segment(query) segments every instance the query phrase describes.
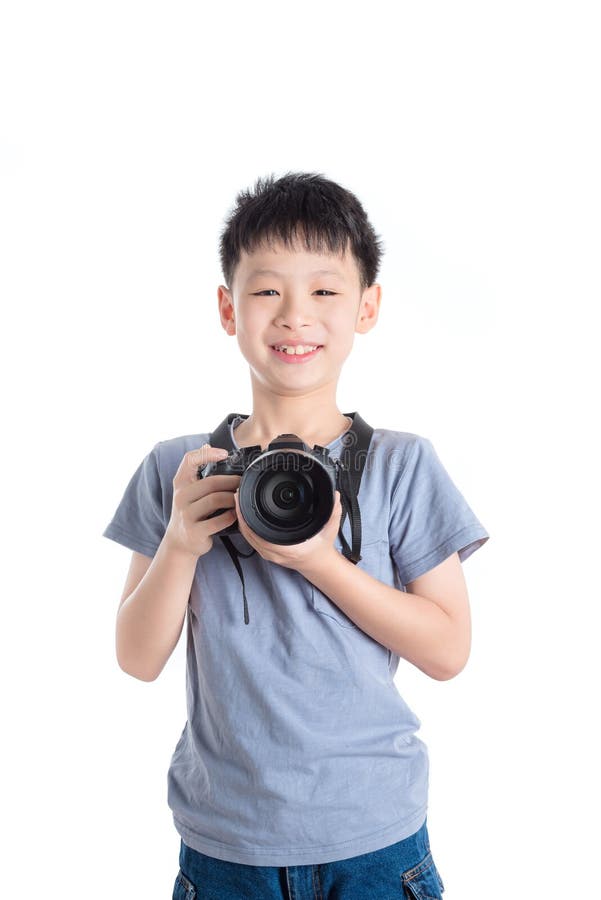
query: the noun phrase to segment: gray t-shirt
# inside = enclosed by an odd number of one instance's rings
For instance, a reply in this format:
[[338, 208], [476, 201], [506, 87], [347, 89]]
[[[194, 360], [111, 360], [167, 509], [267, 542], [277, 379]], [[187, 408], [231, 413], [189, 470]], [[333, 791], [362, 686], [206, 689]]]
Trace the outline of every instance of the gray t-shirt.
[[[393, 680], [400, 658], [360, 629], [341, 609], [297, 571], [263, 560], [258, 553], [241, 559], [251, 621], [245, 625], [241, 579], [222, 541], [215, 537], [210, 552], [199, 558], [190, 594], [187, 619], [187, 720], [172, 756], [167, 778], [168, 800], [176, 830], [187, 845], [215, 859], [260, 866], [285, 866], [327, 863], [378, 850], [415, 833], [426, 820], [429, 766], [427, 746], [415, 735], [422, 723], [401, 697]], [[406, 432], [375, 428], [358, 495], [362, 526], [362, 559], [357, 565], [382, 582], [404, 591], [406, 584], [458, 551], [462, 563], [490, 537], [451, 479], [428, 439]], [[154, 556], [170, 519], [173, 478], [184, 454], [210, 440], [207, 432], [159, 441], [141, 462], [103, 535], [147, 556]], [[343, 434], [326, 446], [332, 457], [339, 458], [344, 447]], [[253, 549], [238, 532], [229, 537], [243, 553]], [[349, 516], [342, 527], [346, 540], [351, 545]], [[243, 418], [237, 417], [230, 425], [234, 447], [233, 430]]]

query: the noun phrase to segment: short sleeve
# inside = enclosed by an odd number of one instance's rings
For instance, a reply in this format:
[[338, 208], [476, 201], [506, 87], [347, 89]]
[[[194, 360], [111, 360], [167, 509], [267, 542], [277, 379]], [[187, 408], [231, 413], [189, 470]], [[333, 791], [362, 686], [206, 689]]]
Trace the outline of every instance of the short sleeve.
[[120, 502], [110, 522], [104, 530], [102, 535], [144, 555], [154, 556], [164, 535], [166, 528], [160, 470], [160, 441], [146, 456], [132, 476]]
[[426, 437], [419, 436], [408, 449], [405, 462], [391, 500], [389, 531], [390, 552], [404, 586], [443, 561], [454, 552], [458, 552], [460, 561], [464, 561], [489, 539], [489, 535], [468, 504], [440, 460], [431, 442]]

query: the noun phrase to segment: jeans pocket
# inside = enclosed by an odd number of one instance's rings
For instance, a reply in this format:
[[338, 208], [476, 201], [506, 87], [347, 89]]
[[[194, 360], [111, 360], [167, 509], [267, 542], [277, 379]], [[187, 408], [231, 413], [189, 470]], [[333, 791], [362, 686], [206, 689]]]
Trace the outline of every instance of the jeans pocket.
[[197, 892], [195, 887], [189, 879], [185, 876], [180, 867], [176, 878], [172, 898], [172, 900], [197, 900]]
[[[340, 626], [352, 629], [358, 626], [328, 597], [310, 582], [312, 605], [316, 612], [334, 619]], [[367, 544], [362, 543], [360, 554], [362, 559], [356, 563], [357, 567], [364, 570], [374, 577], [379, 580], [381, 575], [381, 568], [383, 549], [386, 543], [381, 539]], [[338, 535], [334, 546], [341, 552], [342, 546]]]
[[429, 850], [418, 864], [402, 873], [402, 880], [405, 896], [411, 900], [442, 900], [442, 894], [445, 889], [443, 882], [434, 862], [431, 851]]

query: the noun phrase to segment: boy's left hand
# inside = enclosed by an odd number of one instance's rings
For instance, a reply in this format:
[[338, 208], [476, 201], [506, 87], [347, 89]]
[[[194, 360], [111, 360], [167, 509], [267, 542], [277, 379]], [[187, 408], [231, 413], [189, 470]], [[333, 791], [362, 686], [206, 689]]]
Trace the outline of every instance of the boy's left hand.
[[238, 489], [234, 495], [238, 529], [251, 546], [265, 559], [291, 569], [295, 569], [301, 573], [315, 567], [338, 552], [334, 546], [335, 540], [339, 530], [342, 511], [339, 491], [335, 491], [335, 501], [330, 518], [318, 533], [308, 539], [297, 544], [289, 545], [281, 545], [268, 542], [258, 536], [248, 525], [241, 514], [238, 499]]

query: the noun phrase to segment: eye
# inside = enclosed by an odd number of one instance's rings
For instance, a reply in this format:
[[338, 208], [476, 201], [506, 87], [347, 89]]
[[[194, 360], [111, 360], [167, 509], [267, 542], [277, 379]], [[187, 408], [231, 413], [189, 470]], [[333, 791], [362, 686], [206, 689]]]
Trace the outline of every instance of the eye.
[[[259, 296], [265, 294], [272, 293], [278, 293], [273, 289], [266, 289], [261, 291], [253, 293], [253, 296]], [[335, 292], [324, 289], [319, 289], [313, 293], [332, 295], [336, 294]]]

